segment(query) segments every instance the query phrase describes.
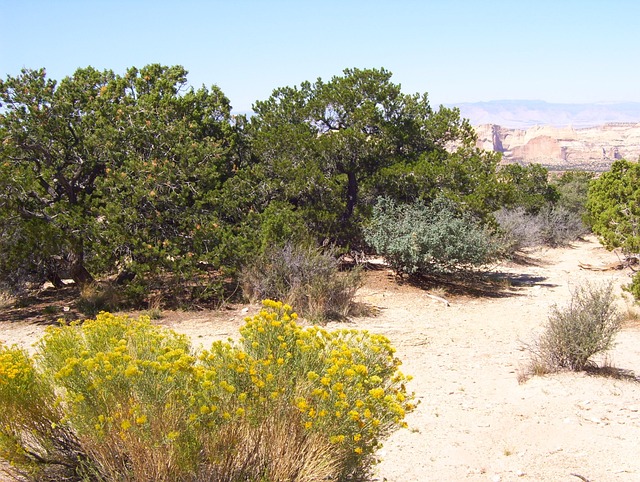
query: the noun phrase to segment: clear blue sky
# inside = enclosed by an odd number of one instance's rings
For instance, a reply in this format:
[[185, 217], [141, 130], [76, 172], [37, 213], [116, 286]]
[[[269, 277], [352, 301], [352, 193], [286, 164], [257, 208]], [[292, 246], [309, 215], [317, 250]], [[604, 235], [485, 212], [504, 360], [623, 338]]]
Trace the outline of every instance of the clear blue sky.
[[321, 1], [289, 0], [173, 0], [0, 0], [0, 76], [17, 75], [21, 68], [46, 68], [50, 78], [61, 79], [81, 67], [91, 66], [122, 73], [129, 67], [155, 63], [183, 65], [189, 72], [189, 82], [196, 86], [217, 84], [231, 100], [235, 111], [248, 111], [255, 100], [266, 99], [275, 87], [296, 85], [305, 80], [327, 79], [348, 67], [386, 67], [406, 93], [428, 92], [432, 104], [512, 99], [531, 99], [568, 103], [620, 101], [640, 101], [640, 0], [414, 0], [327, 0]]

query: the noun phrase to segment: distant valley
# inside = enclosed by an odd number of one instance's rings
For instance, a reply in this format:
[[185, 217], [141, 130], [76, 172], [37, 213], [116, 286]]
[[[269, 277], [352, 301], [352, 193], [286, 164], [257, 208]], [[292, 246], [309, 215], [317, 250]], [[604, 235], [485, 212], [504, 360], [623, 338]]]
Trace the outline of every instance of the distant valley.
[[640, 156], [640, 103], [578, 104], [554, 104], [538, 101], [494, 101], [448, 105], [460, 109], [462, 117], [468, 118], [478, 133], [478, 146], [484, 149], [503, 153], [503, 162], [540, 163], [552, 170], [580, 169], [595, 171], [606, 171], [615, 159], [637, 160]]

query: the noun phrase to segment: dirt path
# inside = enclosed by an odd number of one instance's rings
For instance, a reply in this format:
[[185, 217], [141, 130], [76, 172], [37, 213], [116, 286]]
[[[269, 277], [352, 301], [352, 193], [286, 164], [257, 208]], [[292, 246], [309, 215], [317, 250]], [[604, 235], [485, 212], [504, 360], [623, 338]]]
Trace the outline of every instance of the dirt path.
[[[529, 266], [504, 265], [496, 267], [496, 271], [512, 276], [513, 286], [501, 297], [490, 298], [454, 297], [449, 307], [425, 296], [420, 290], [389, 286], [361, 291], [361, 298], [382, 308], [377, 318], [355, 320], [355, 326], [386, 334], [397, 347], [405, 372], [414, 375], [413, 388], [422, 402], [408, 420], [410, 428], [393, 435], [380, 452], [382, 461], [377, 470], [379, 481], [516, 481], [579, 481], [577, 474], [592, 482], [640, 480], [640, 461], [637, 444], [640, 422], [640, 383], [576, 374], [562, 374], [532, 379], [523, 384], [518, 384], [518, 373], [528, 359], [522, 343], [531, 339], [545, 321], [552, 303], [564, 304], [570, 298], [570, 287], [585, 281], [613, 281], [617, 286], [628, 281], [628, 273], [582, 271], [578, 266], [579, 261], [602, 265], [618, 259], [591, 239], [571, 248], [539, 251]], [[640, 372], [640, 329], [629, 327], [624, 330], [611, 357], [616, 367]]]
[[[407, 285], [398, 285], [384, 270], [372, 273], [366, 286], [358, 292], [358, 301], [378, 311], [377, 315], [355, 318], [348, 326], [384, 334], [391, 339], [404, 363], [403, 372], [415, 376], [411, 386], [421, 403], [408, 418], [409, 429], [399, 431], [383, 444], [375, 480], [394, 482], [427, 481], [588, 481], [595, 482], [640, 480], [640, 460], [637, 442], [640, 431], [640, 382], [569, 373], [534, 378], [520, 385], [517, 375], [528, 359], [522, 343], [531, 340], [545, 322], [552, 303], [564, 304], [570, 297], [570, 287], [585, 281], [612, 281], [617, 287], [629, 281], [628, 273], [620, 271], [601, 272], [580, 270], [579, 262], [603, 266], [617, 260], [616, 254], [607, 252], [592, 238], [568, 248], [543, 250], [532, 254], [528, 265], [502, 264], [493, 268], [503, 290], [487, 291], [480, 296], [439, 293], [450, 300], [449, 307], [426, 295], [426, 290]], [[254, 311], [256, 306], [240, 306], [220, 312], [167, 313], [161, 324], [191, 335], [195, 345], [208, 346], [212, 340], [236, 336], [244, 317]], [[626, 326], [609, 358], [616, 367], [640, 373], [640, 327]], [[0, 323], [0, 340], [30, 345], [42, 334], [43, 325], [26, 322]], [[345, 325], [333, 322], [329, 328]]]

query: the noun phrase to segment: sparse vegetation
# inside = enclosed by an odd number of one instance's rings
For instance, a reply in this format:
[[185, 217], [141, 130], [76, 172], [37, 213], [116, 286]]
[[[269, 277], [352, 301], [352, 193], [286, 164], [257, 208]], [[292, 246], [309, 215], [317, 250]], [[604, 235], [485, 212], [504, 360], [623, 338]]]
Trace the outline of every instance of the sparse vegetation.
[[283, 246], [268, 248], [265, 253], [243, 269], [240, 276], [244, 294], [253, 301], [267, 298], [279, 300], [298, 307], [301, 314], [310, 320], [342, 319], [348, 315], [352, 305], [353, 298], [362, 281], [360, 270], [356, 269], [342, 273], [334, 250], [330, 249], [324, 251], [308, 245], [287, 243]]
[[539, 374], [559, 371], [565, 369], [576, 371], [584, 370], [594, 365], [593, 356], [607, 351], [612, 347], [614, 338], [621, 328], [622, 318], [615, 305], [615, 299], [611, 283], [600, 286], [586, 283], [574, 289], [569, 304], [565, 307], [553, 306], [543, 332], [535, 343], [527, 348], [531, 351], [530, 374]]
[[81, 289], [80, 296], [76, 302], [76, 306], [79, 311], [85, 315], [91, 317], [96, 315], [102, 311], [115, 311], [120, 307], [119, 294], [116, 288], [110, 283], [103, 283], [93, 282], [85, 285]]
[[499, 227], [498, 237], [503, 255], [511, 256], [518, 251], [539, 246], [565, 246], [587, 234], [589, 230], [582, 221], [580, 215], [560, 206], [547, 205], [535, 213], [528, 213], [524, 207], [509, 209], [504, 208], [494, 214]]
[[16, 302], [16, 299], [10, 292], [0, 289], [0, 309], [2, 309], [8, 307], [12, 305]]

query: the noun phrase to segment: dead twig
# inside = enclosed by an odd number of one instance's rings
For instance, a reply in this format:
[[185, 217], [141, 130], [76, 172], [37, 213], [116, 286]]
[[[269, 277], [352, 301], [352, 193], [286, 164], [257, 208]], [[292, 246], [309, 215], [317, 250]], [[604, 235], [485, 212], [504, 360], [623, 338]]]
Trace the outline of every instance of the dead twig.
[[451, 305], [450, 304], [449, 301], [443, 298], [429, 293], [425, 293], [425, 296], [441, 302], [445, 304], [447, 307]]
[[571, 473], [570, 475], [578, 478], [585, 482], [591, 482], [590, 480], [583, 476], [575, 473]]

